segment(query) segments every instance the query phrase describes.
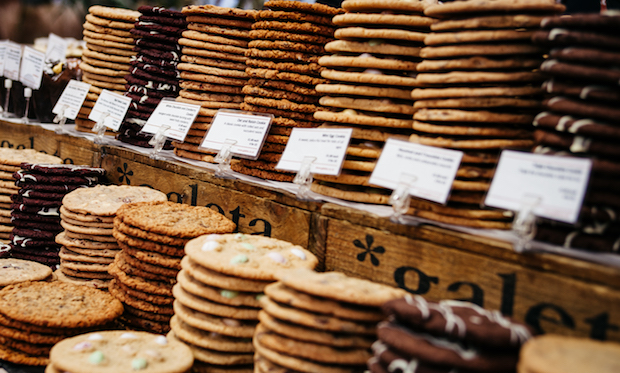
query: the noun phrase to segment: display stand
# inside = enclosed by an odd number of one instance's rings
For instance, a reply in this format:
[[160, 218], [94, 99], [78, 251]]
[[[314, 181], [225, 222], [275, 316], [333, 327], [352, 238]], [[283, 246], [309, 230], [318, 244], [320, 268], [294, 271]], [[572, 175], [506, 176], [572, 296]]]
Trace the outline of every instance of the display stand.
[[4, 83], [4, 88], [6, 89], [5, 96], [4, 109], [2, 113], [2, 117], [4, 118], [8, 118], [12, 115], [9, 111], [10, 93], [12, 86], [13, 81], [12, 80], [7, 78]]
[[159, 160], [164, 158], [161, 157], [161, 152], [166, 141], [167, 137], [164, 133], [171, 127], [167, 125], [162, 125], [158, 130], [153, 136], [151, 140], [149, 141], [149, 145], [153, 145], [153, 149], [149, 155], [150, 158]]
[[410, 206], [410, 202], [411, 198], [410, 193], [410, 189], [412, 184], [416, 178], [415, 176], [402, 174], [399, 183], [397, 187], [390, 196], [389, 203], [392, 207], [393, 211], [393, 214], [390, 218], [391, 221], [395, 223], [403, 223], [403, 217], [407, 212]]
[[93, 128], [93, 132], [97, 132], [97, 135], [93, 141], [97, 144], [102, 144], [106, 141], [104, 141], [104, 137], [106, 130], [105, 122], [106, 118], [110, 116], [110, 112], [103, 112], [100, 117], [97, 121]]
[[298, 199], [303, 201], [310, 200], [308, 196], [313, 179], [313, 175], [311, 171], [312, 164], [318, 158], [311, 156], [305, 156], [302, 161], [301, 167], [299, 171], [294, 178], [293, 183], [299, 186], [296, 194]]
[[520, 210], [517, 213], [514, 220], [512, 228], [513, 232], [518, 236], [518, 240], [513, 245], [515, 251], [521, 253], [529, 249], [529, 245], [536, 233], [536, 217], [534, 214], [534, 210], [541, 202], [541, 198], [536, 196], [529, 196], [523, 200]]
[[67, 119], [66, 115], [66, 111], [70, 109], [68, 105], [62, 105], [59, 114], [54, 117], [53, 122], [58, 124], [58, 126], [55, 131], [57, 134], [61, 134], [65, 132], [64, 127], [66, 123]]
[[24, 115], [21, 119], [22, 124], [23, 123], [29, 123], [29, 117], [28, 119], [29, 112], [30, 102], [32, 95], [32, 89], [28, 87], [25, 87], [24, 89], [25, 107], [24, 111]]
[[215, 172], [215, 176], [228, 179], [232, 178], [231, 171], [232, 152], [232, 148], [237, 142], [236, 140], [226, 139], [221, 149], [217, 154], [213, 160], [218, 164], [217, 170]]

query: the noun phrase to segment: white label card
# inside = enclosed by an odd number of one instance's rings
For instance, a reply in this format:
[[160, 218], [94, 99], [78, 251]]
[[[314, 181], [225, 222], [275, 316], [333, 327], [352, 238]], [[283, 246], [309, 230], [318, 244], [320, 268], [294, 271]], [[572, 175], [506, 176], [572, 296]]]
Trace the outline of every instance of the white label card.
[[256, 159], [261, 149], [270, 126], [273, 115], [265, 114], [249, 114], [241, 111], [227, 110], [218, 110], [205, 137], [201, 143], [201, 147], [220, 151], [227, 140], [232, 140], [236, 142], [230, 148], [231, 153], [245, 158]]
[[45, 54], [27, 46], [24, 49], [20, 71], [20, 81], [26, 86], [36, 90], [40, 88], [45, 58]]
[[298, 128], [294, 128], [290, 136], [285, 149], [275, 169], [299, 172], [304, 158], [305, 157], [313, 157], [317, 158], [311, 164], [310, 172], [316, 174], [332, 175], [336, 176], [339, 175], [341, 168], [352, 133], [352, 129], [328, 129], [314, 128], [310, 129]]
[[20, 66], [22, 54], [22, 49], [20, 45], [16, 43], [8, 41], [6, 44], [6, 52], [4, 62], [4, 76], [9, 79], [15, 81], [19, 81]]
[[525, 153], [516, 151], [504, 150], [501, 155], [497, 168], [485, 201], [486, 205], [515, 211], [519, 211], [525, 203], [530, 203], [535, 200], [533, 211], [535, 215], [568, 223], [576, 223], [579, 214], [589, 178], [592, 161], [588, 159]]
[[447, 200], [464, 152], [434, 147], [393, 139], [387, 139], [379, 159], [369, 180], [370, 184], [395, 190], [402, 181], [409, 185], [409, 193], [413, 196], [444, 204]]
[[53, 114], [62, 115], [69, 119], [75, 119], [82, 106], [91, 85], [87, 83], [77, 81], [72, 79], [68, 83], [57, 102], [52, 111]]
[[164, 133], [167, 138], [184, 141], [186, 135], [197, 116], [200, 110], [200, 106], [192, 104], [178, 102], [163, 99], [158, 105], [143, 127], [142, 132], [154, 134], [158, 132], [162, 126], [170, 126]]
[[101, 120], [102, 116], [106, 115], [104, 121], [104, 125], [114, 131], [118, 131], [120, 127], [132, 100], [128, 97], [103, 89], [89, 115], [88, 119], [97, 122]]
[[45, 61], [49, 61], [53, 63], [63, 62], [66, 61], [66, 52], [68, 47], [68, 43], [65, 39], [54, 34], [50, 33], [48, 37], [48, 41], [45, 56]]
[[0, 76], [3, 76], [4, 74], [4, 70], [5, 62], [7, 47], [7, 41], [0, 41]]

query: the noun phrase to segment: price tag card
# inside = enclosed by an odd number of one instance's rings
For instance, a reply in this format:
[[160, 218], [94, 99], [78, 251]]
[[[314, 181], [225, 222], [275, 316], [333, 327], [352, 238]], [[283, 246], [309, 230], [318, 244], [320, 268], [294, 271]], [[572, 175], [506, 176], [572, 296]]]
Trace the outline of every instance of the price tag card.
[[589, 179], [591, 164], [589, 159], [526, 153], [517, 151], [503, 150], [489, 190], [484, 203], [489, 206], [516, 211], [520, 210], [525, 200], [537, 199], [538, 203], [534, 206], [533, 213], [538, 216], [568, 223], [575, 223], [578, 217]]
[[6, 41], [6, 50], [4, 62], [4, 76], [9, 79], [15, 81], [19, 81], [20, 66], [22, 54], [22, 49], [20, 45], [14, 42]]
[[162, 99], [158, 105], [143, 127], [142, 132], [156, 134], [162, 126], [166, 125], [171, 127], [164, 132], [166, 137], [184, 142], [186, 135], [197, 116], [200, 110], [200, 106], [192, 104], [177, 102], [170, 100]]
[[20, 81], [26, 86], [36, 90], [40, 88], [45, 58], [45, 54], [27, 46], [24, 49], [20, 71]]
[[69, 119], [75, 119], [82, 106], [91, 85], [87, 83], [81, 82], [74, 80], [70, 80], [53, 109], [52, 113], [59, 115], [63, 115]]
[[273, 115], [269, 114], [256, 114], [240, 111], [219, 109], [215, 116], [207, 133], [201, 144], [201, 147], [220, 151], [227, 140], [234, 140], [235, 144], [231, 146], [231, 153], [244, 158], [251, 159], [257, 159], [269, 129]]
[[120, 127], [132, 100], [128, 97], [103, 89], [89, 115], [88, 119], [97, 122], [101, 119], [103, 115], [107, 115], [104, 121], [104, 125], [114, 131], [118, 131]]
[[3, 76], [4, 74], [4, 70], [5, 62], [7, 47], [7, 41], [0, 41], [0, 76]]
[[310, 156], [316, 158], [311, 165], [310, 173], [332, 175], [336, 176], [340, 174], [341, 167], [344, 160], [352, 132], [352, 129], [328, 129], [314, 128], [310, 129], [298, 128], [294, 128], [290, 136], [285, 149], [275, 169], [299, 172], [304, 158]]
[[451, 190], [463, 153], [459, 151], [434, 147], [393, 139], [387, 139], [379, 159], [369, 180], [370, 184], [396, 190], [400, 182], [407, 182], [409, 186], [409, 193], [416, 197], [440, 203], [445, 204]]
[[54, 34], [50, 33], [48, 37], [48, 41], [45, 56], [45, 61], [54, 62], [52, 63], [62, 62], [66, 61], [66, 52], [68, 47], [68, 43], [65, 39]]

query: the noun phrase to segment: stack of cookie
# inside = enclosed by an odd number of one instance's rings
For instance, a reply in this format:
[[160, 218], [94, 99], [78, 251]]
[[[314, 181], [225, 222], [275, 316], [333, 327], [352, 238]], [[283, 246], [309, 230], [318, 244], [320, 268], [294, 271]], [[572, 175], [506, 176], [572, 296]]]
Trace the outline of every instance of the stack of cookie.
[[379, 308], [384, 302], [404, 296], [406, 292], [402, 290], [360, 279], [350, 277], [338, 272], [319, 273], [308, 270], [283, 271], [277, 276], [280, 281], [265, 288], [266, 297], [261, 298], [260, 302], [263, 309], [259, 315], [260, 322], [253, 342], [256, 349], [256, 366], [258, 372], [284, 371], [289, 369], [306, 372], [333, 371], [362, 372], [367, 361], [372, 355], [369, 350], [371, 345], [376, 338], [376, 324], [385, 318]]
[[174, 300], [172, 286], [181, 267], [181, 259], [184, 253], [183, 247], [187, 242], [196, 237], [205, 234], [226, 233], [233, 232], [236, 226], [233, 222], [208, 207], [192, 206], [170, 202], [128, 204], [120, 209], [114, 221], [114, 234], [122, 251], [117, 256], [109, 271], [114, 278], [110, 284], [110, 292], [127, 306], [122, 321], [130, 328], [162, 333], [170, 330], [170, 319], [173, 313], [172, 304]]
[[90, 333], [66, 339], [53, 346], [50, 355], [50, 363], [45, 371], [53, 373], [57, 372], [90, 373], [94, 371], [105, 373], [127, 372], [144, 370], [148, 372], [175, 373], [189, 372], [193, 362], [193, 356], [190, 350], [181, 343], [172, 340], [160, 335], [142, 332], [106, 331], [102, 332]]
[[229, 371], [252, 372], [253, 348], [251, 340], [256, 328], [260, 307], [259, 300], [266, 285], [274, 281], [276, 272], [283, 269], [305, 268], [309, 270], [314, 268], [318, 262], [317, 258], [307, 250], [290, 243], [266, 237], [241, 234], [203, 236], [191, 241], [184, 247], [187, 255], [182, 262], [182, 269], [178, 277], [178, 283], [172, 291], [175, 297], [174, 308], [175, 316], [171, 319], [172, 335], [190, 346], [197, 361], [196, 368], [200, 367], [206, 371]]
[[13, 227], [11, 216], [11, 211], [12, 197], [18, 194], [20, 187], [16, 185], [13, 175], [15, 172], [21, 170], [20, 165], [24, 162], [62, 163], [62, 159], [39, 152], [32, 149], [22, 149], [20, 150], [2, 147], [0, 150], [0, 242], [8, 245]]
[[258, 12], [257, 21], [252, 26], [250, 48], [247, 53], [247, 72], [251, 79], [243, 89], [245, 96], [241, 109], [254, 112], [274, 114], [274, 118], [259, 159], [255, 161], [246, 160], [233, 162], [232, 169], [242, 173], [267, 179], [282, 181], [292, 181], [294, 173], [276, 171], [275, 167], [294, 127], [317, 127], [321, 122], [313, 117], [313, 113], [319, 109], [318, 103], [319, 95], [314, 89], [314, 85], [327, 82], [319, 76], [323, 68], [318, 63], [318, 59], [325, 54], [324, 44], [334, 39], [335, 26], [331, 21], [333, 16], [343, 11], [323, 4], [312, 4], [296, 1], [272, 0], [265, 3], [265, 7], [271, 9]]
[[325, 49], [336, 54], [320, 58], [319, 63], [327, 69], [321, 73], [324, 78], [330, 79], [330, 84], [318, 84], [315, 89], [322, 94], [320, 104], [331, 109], [318, 110], [314, 117], [327, 122], [321, 127], [332, 128], [346, 127], [353, 128], [352, 138], [340, 176], [315, 175], [312, 190], [321, 194], [359, 202], [385, 204], [389, 201], [390, 190], [370, 187], [368, 181], [384, 143], [388, 137], [406, 139], [413, 133], [411, 116], [414, 112], [411, 90], [417, 86], [415, 75], [424, 38], [429, 32], [434, 19], [424, 16], [425, 1], [387, 2], [368, 0], [346, 0], [341, 4], [347, 13], [333, 17], [333, 22], [340, 27], [335, 34], [338, 40], [328, 43]]
[[16, 185], [20, 186], [19, 194], [12, 196], [13, 201], [11, 214], [14, 227], [11, 238], [12, 256], [19, 258], [37, 261], [52, 266], [57, 265], [59, 260], [58, 256], [59, 246], [54, 242], [54, 238], [61, 230], [59, 210], [63, 198], [69, 191], [99, 183], [99, 176], [104, 174], [105, 170], [91, 167], [56, 164], [34, 164], [24, 163], [14, 176], [17, 180]]
[[547, 49], [532, 45], [530, 38], [538, 27], [542, 16], [560, 13], [566, 8], [552, 0], [516, 2], [508, 0], [473, 0], [432, 5], [426, 8], [425, 15], [441, 19], [430, 27], [434, 32], [425, 38], [426, 47], [419, 53], [425, 60], [418, 65], [417, 82], [429, 88], [415, 88], [411, 96], [416, 100], [413, 128], [416, 133], [410, 137], [410, 141], [426, 145], [462, 150], [464, 155], [446, 207], [418, 199], [412, 199], [410, 214], [447, 223], [483, 228], [507, 229], [511, 213], [480, 208], [494, 171], [499, 152], [505, 148], [529, 148], [533, 143], [531, 121], [540, 108], [542, 74], [537, 70]]
[[543, 87], [550, 96], [544, 102], [545, 111], [539, 114], [534, 121], [537, 152], [562, 152], [568, 155], [593, 157], [593, 165], [589, 186], [578, 227], [544, 221], [538, 226], [537, 239], [565, 246], [596, 251], [617, 252], [620, 229], [617, 219], [617, 213], [620, 209], [620, 200], [617, 195], [620, 164], [617, 142], [620, 137], [620, 91], [618, 84], [620, 73], [617, 68], [620, 63], [620, 39], [617, 35], [620, 30], [620, 16], [608, 14], [585, 14], [568, 17], [546, 18], [542, 23], [544, 29], [537, 32], [533, 38], [534, 42], [554, 48], [551, 52], [549, 59], [542, 64], [541, 70], [550, 75], [551, 79], [545, 82]]
[[95, 5], [90, 7], [84, 24], [83, 39], [86, 43], [80, 67], [83, 72], [83, 81], [92, 85], [90, 91], [86, 98], [83, 107], [75, 121], [77, 131], [91, 132], [95, 123], [87, 118], [103, 88], [123, 95], [127, 81], [124, 77], [129, 73], [131, 67], [129, 63], [132, 56], [136, 54], [133, 50], [134, 46], [134, 36], [131, 32], [140, 14], [132, 10]]
[[112, 277], [108, 272], [108, 268], [112, 262], [114, 256], [120, 249], [113, 235], [113, 220], [118, 209], [123, 205], [128, 203], [150, 201], [166, 201], [168, 197], [164, 193], [145, 187], [119, 186], [104, 186], [100, 185], [92, 188], [84, 188], [76, 190], [66, 195], [62, 202], [62, 206], [60, 210], [62, 226], [65, 230], [56, 236], [56, 242], [62, 246], [60, 257], [60, 267], [57, 272], [59, 280], [67, 282], [99, 288], [107, 288]]
[[548, 373], [552, 372], [575, 373], [586, 371], [605, 373], [613, 373], [620, 369], [620, 345], [616, 342], [595, 340], [583, 338], [570, 337], [563, 335], [546, 334], [529, 340], [521, 349], [517, 373]]
[[471, 303], [448, 300], [432, 303], [419, 296], [408, 295], [404, 298], [390, 301], [383, 305], [384, 313], [391, 318], [389, 322], [380, 323], [377, 330], [379, 340], [373, 344], [374, 357], [368, 361], [370, 372], [385, 372], [397, 367], [404, 371], [411, 367], [415, 367], [420, 371], [447, 372], [456, 371], [479, 372], [515, 372], [521, 345], [531, 338], [531, 331], [524, 325], [513, 322], [503, 316], [497, 311], [489, 311]]
[[188, 133], [184, 141], [174, 143], [176, 155], [187, 158], [212, 162], [214, 152], [198, 149], [214, 115], [218, 109], [240, 109], [240, 105], [243, 100], [242, 89], [248, 79], [245, 62], [249, 38], [249, 31], [255, 16], [256, 11], [205, 5], [203, 6], [186, 6], [182, 11], [187, 16], [188, 28], [179, 42], [183, 47], [180, 68], [181, 74], [180, 91], [178, 101], [195, 104], [202, 107], [197, 118]]
[[130, 33], [136, 38], [134, 51], [138, 54], [131, 58], [131, 74], [126, 76], [126, 95], [132, 99], [129, 111], [117, 137], [120, 141], [144, 147], [151, 147], [148, 143], [152, 135], [138, 134], [163, 97], [175, 98], [178, 94], [178, 82], [179, 74], [176, 68], [179, 61], [180, 48], [177, 42], [181, 34], [186, 28], [185, 16], [180, 12], [158, 7], [144, 5], [138, 8], [140, 16]]
[[18, 364], [31, 365], [47, 365], [49, 361], [48, 356], [53, 345], [63, 339], [92, 330], [108, 328], [122, 314], [123, 308], [121, 303], [108, 294], [98, 290], [55, 281], [51, 282], [24, 282], [6, 287], [0, 291], [0, 359]]

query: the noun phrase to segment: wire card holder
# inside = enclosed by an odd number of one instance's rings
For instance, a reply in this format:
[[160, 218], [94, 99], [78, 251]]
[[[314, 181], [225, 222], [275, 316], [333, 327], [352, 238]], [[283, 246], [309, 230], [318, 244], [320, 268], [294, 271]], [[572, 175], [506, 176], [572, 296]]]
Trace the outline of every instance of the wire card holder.
[[9, 111], [9, 107], [10, 93], [12, 86], [13, 81], [10, 79], [6, 79], [4, 83], [4, 88], [6, 89], [4, 106], [3, 108], [2, 117], [7, 118], [8, 118], [12, 115]]
[[93, 127], [93, 132], [97, 132], [97, 135], [93, 141], [97, 144], [102, 144], [105, 142], [104, 139], [105, 132], [107, 128], [106, 129], [105, 122], [106, 118], [110, 116], [110, 112], [103, 112]]
[[413, 185], [417, 180], [416, 176], [410, 174], [402, 173], [396, 189], [393, 190], [388, 202], [392, 207], [393, 213], [390, 219], [393, 222], [403, 224], [404, 222], [403, 215], [405, 215], [409, 209], [411, 197], [410, 191]]
[[222, 178], [230, 179], [233, 178], [232, 173], [231, 167], [232, 155], [232, 148], [238, 141], [231, 139], [226, 139], [222, 147], [214, 158], [214, 162], [218, 164], [217, 170], [215, 172], [215, 176]]
[[154, 147], [149, 155], [150, 158], [160, 160], [164, 158], [160, 155], [167, 138], [165, 134], [168, 129], [172, 128], [168, 125], [162, 125], [157, 131], [148, 143]]
[[24, 114], [20, 121], [23, 123], [29, 123], [29, 119], [28, 118], [29, 112], [30, 102], [32, 95], [32, 89], [28, 87], [25, 87], [24, 89], [25, 107]]
[[53, 122], [58, 124], [58, 126], [55, 131], [57, 134], [61, 134], [65, 132], [64, 129], [65, 124], [67, 120], [67, 111], [71, 108], [67, 105], [62, 105], [58, 114], [54, 117]]
[[299, 200], [309, 200], [309, 194], [311, 185], [313, 181], [313, 175], [311, 171], [312, 165], [317, 159], [317, 157], [311, 156], [304, 156], [300, 169], [294, 178], [293, 183], [300, 186], [299, 187], [296, 195]]
[[535, 236], [536, 232], [536, 222], [537, 218], [533, 211], [541, 204], [542, 200], [540, 196], [530, 195], [526, 195], [523, 199], [519, 210], [516, 214], [512, 227], [512, 231], [516, 234], [517, 240], [513, 246], [516, 252], [521, 253], [531, 248], [531, 242]]

